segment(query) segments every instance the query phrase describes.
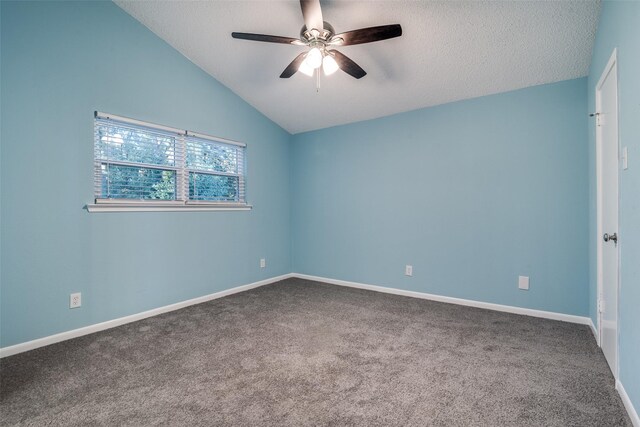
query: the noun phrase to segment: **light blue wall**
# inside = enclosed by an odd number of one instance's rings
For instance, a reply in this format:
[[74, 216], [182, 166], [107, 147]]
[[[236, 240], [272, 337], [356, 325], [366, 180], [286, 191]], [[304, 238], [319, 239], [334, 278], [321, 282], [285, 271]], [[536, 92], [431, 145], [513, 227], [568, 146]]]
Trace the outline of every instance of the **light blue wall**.
[[[618, 70], [619, 136], [620, 146], [628, 146], [629, 168], [620, 172], [620, 197], [619, 224], [621, 256], [621, 286], [619, 298], [620, 340], [620, 378], [637, 411], [640, 410], [640, 297], [640, 1], [604, 1], [593, 53], [588, 85], [590, 111], [595, 111], [595, 87], [614, 49], [617, 48]], [[596, 231], [595, 142], [595, 127], [591, 121], [589, 125], [590, 204], [590, 316], [596, 321], [597, 284], [596, 279]]]
[[[1, 2], [2, 131], [1, 188], [1, 347], [143, 311], [290, 272], [289, 169], [290, 135], [221, 85], [112, 3], [108, 2]], [[92, 200], [93, 110], [98, 110], [242, 141], [248, 143], [248, 200], [255, 206], [251, 212], [141, 213], [88, 214], [82, 207]], [[69, 310], [69, 293], [79, 291], [83, 294], [83, 308]], [[259, 257], [267, 258], [267, 269], [259, 269]]]
[[[294, 271], [312, 275], [576, 315], [588, 315], [588, 245], [587, 80], [582, 78], [400, 114], [380, 119], [295, 135], [292, 147], [292, 254]], [[531, 290], [517, 290], [518, 275], [531, 276]], [[403, 276], [405, 263], [413, 265], [413, 277]]]
[[[581, 315], [589, 314], [587, 231], [588, 227], [587, 86], [584, 78], [425, 109], [380, 119], [298, 135], [293, 138], [171, 48], [112, 3], [1, 2], [2, 123], [1, 198], [0, 346], [6, 346], [180, 301], [291, 271], [517, 306]], [[92, 113], [95, 109], [243, 141], [248, 144], [248, 196], [255, 208], [250, 212], [89, 214], [81, 208], [92, 199]], [[68, 293], [82, 291], [83, 308], [68, 310]], [[517, 275], [531, 275], [531, 291], [517, 290]], [[403, 276], [404, 264], [414, 265], [414, 278]], [[264, 255], [268, 262], [267, 270], [258, 269], [258, 259]]]

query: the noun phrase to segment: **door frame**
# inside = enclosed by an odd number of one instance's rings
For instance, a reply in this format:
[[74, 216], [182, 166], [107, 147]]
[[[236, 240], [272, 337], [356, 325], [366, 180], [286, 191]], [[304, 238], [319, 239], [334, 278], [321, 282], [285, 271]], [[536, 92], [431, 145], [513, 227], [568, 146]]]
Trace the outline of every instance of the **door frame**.
[[[602, 346], [602, 314], [600, 308], [603, 295], [603, 243], [602, 238], [603, 234], [602, 215], [603, 210], [602, 203], [602, 129], [598, 123], [599, 118], [598, 115], [601, 110], [601, 93], [602, 87], [606, 79], [615, 67], [616, 79], [616, 91], [615, 95], [616, 103], [616, 127], [618, 127], [618, 141], [616, 141], [618, 150], [618, 158], [616, 175], [618, 182], [618, 193], [616, 198], [619, 209], [620, 203], [620, 149], [618, 96], [617, 67], [617, 49], [614, 48], [609, 60], [601, 75], [595, 89], [596, 119], [595, 123], [596, 133], [596, 176], [597, 232], [596, 238], [597, 258], [597, 293], [596, 308], [598, 325], [597, 326], [598, 335], [597, 340], [598, 346]], [[619, 308], [617, 308], [616, 317], [616, 321], [618, 326], [616, 332], [616, 372], [613, 372], [614, 377], [617, 381], [619, 372], [619, 337], [620, 323]], [[620, 298], [620, 264], [621, 246], [622, 242], [618, 242], [616, 246], [618, 263], [617, 268], [617, 295], [616, 293], [617, 302], [616, 306], [618, 307]], [[620, 234], [620, 217], [618, 208], [618, 228], [617, 233]]]

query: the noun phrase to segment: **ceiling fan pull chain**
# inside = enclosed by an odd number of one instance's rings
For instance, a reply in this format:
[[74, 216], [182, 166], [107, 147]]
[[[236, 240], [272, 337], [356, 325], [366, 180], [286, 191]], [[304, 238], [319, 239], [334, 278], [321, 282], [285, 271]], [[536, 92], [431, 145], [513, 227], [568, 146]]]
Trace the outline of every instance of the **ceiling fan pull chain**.
[[316, 71], [316, 92], [319, 93], [320, 85], [320, 68], [317, 68]]

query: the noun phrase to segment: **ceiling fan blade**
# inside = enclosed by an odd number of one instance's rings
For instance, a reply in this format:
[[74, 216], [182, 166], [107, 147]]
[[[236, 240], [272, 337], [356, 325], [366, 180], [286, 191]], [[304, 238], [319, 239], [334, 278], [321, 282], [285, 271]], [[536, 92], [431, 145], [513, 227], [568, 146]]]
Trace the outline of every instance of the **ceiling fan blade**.
[[303, 62], [306, 56], [307, 52], [303, 52], [296, 57], [285, 69], [280, 76], [280, 78], [289, 78], [297, 72], [301, 63]]
[[304, 43], [299, 40], [294, 38], [277, 36], [271, 35], [258, 34], [237, 32], [232, 32], [232, 37], [238, 39], [264, 42], [277, 43], [297, 45], [304, 45]]
[[330, 50], [329, 52], [333, 55], [340, 69], [357, 79], [364, 77], [367, 73], [357, 64], [352, 60], [340, 52], [336, 50]]
[[307, 30], [317, 29], [318, 31], [322, 31], [324, 25], [323, 22], [323, 18], [320, 4], [320, 0], [300, 0], [300, 3], [305, 24]]
[[[332, 40], [336, 40], [336, 44], [343, 46], [367, 43], [398, 37], [402, 35], [402, 29], [400, 24], [393, 24], [391, 25], [387, 25], [365, 28], [346, 32], [333, 36]], [[342, 42], [338, 42], [339, 38], [343, 40]]]

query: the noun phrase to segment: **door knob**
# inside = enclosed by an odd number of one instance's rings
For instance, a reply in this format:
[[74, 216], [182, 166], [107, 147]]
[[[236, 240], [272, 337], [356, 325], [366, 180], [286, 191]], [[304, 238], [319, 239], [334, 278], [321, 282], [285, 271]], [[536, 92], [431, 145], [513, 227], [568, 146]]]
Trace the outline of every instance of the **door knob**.
[[603, 237], [603, 239], [606, 243], [607, 242], [610, 240], [614, 242], [615, 243], [617, 243], [617, 233], [614, 233], [610, 235], [607, 233], [605, 233]]

